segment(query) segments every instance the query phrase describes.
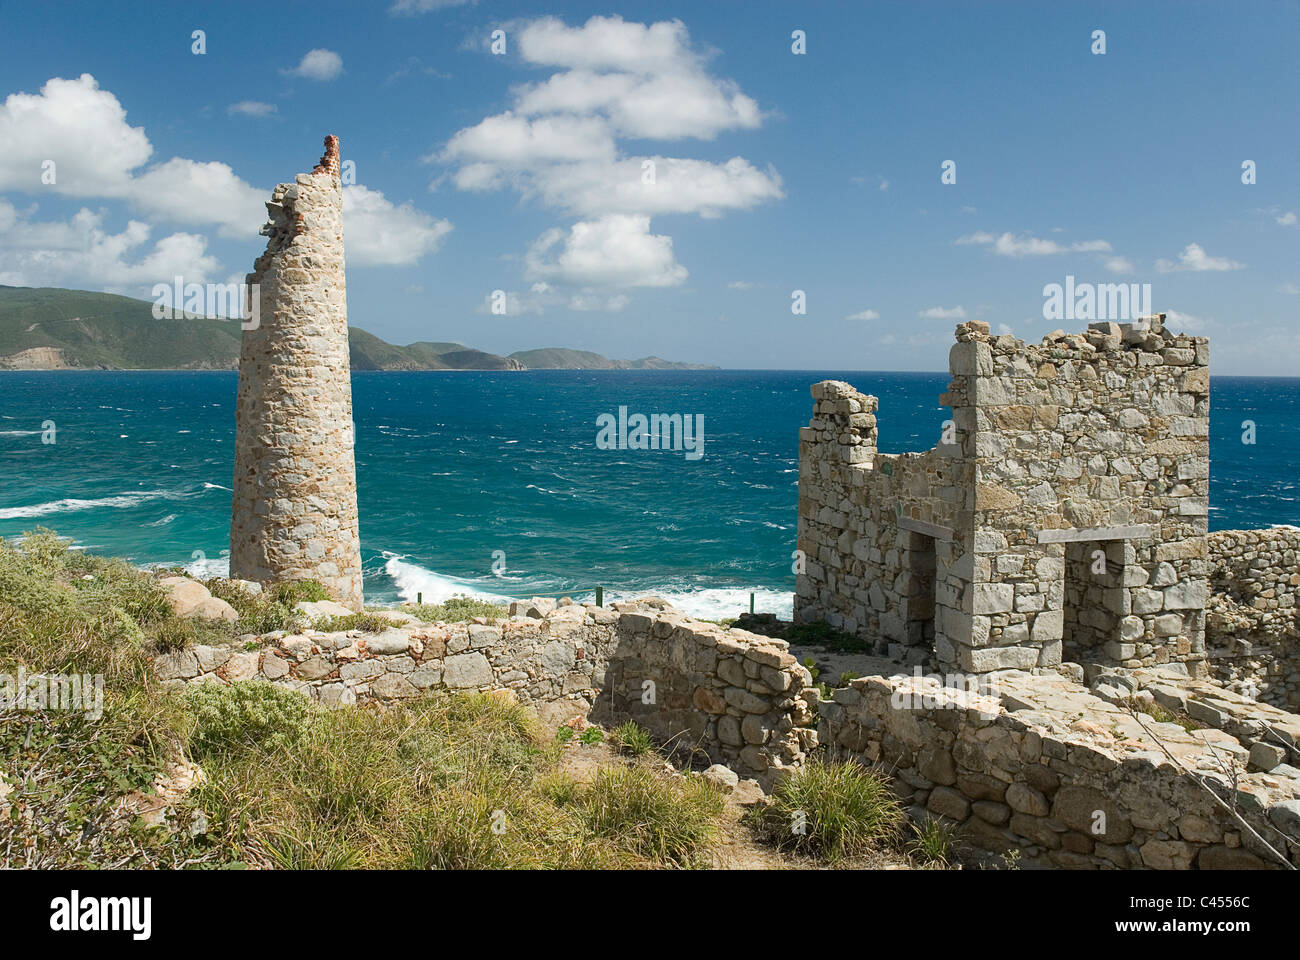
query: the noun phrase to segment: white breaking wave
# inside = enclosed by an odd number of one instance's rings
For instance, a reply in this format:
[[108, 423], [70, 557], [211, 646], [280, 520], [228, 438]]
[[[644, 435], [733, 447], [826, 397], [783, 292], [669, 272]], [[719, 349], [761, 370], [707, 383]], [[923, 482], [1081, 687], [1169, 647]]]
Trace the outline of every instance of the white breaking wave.
[[[744, 589], [740, 588], [649, 588], [632, 591], [605, 591], [605, 604], [615, 601], [631, 600], [645, 596], [658, 596], [695, 618], [715, 620], [735, 617], [749, 609], [749, 596], [751, 592], [755, 594], [755, 613], [774, 613], [781, 619], [790, 620], [793, 613], [793, 592], [781, 591], [765, 588]], [[575, 595], [574, 600], [593, 599], [594, 594], [580, 598]]]
[[44, 516], [54, 514], [100, 508], [129, 508], [158, 498], [171, 498], [176, 496], [165, 491], [152, 491], [147, 493], [131, 494], [121, 494], [116, 496], [92, 499], [67, 498], [36, 505], [0, 509], [0, 519], [14, 519]]
[[213, 578], [220, 578], [224, 579], [229, 577], [229, 557], [207, 557], [200, 559], [196, 559], [182, 567], [186, 574], [196, 579], [203, 580]]
[[[658, 596], [694, 617], [713, 620], [733, 617], [748, 611], [750, 592], [755, 594], [755, 612], [772, 613], [783, 619], [791, 619], [793, 611], [793, 593], [769, 588], [696, 588], [677, 584], [652, 586], [626, 590], [605, 588], [603, 602], [627, 601], [647, 596]], [[385, 553], [384, 571], [396, 585], [401, 599], [414, 602], [421, 593], [426, 603], [442, 603], [456, 595], [466, 595], [497, 603], [534, 596], [569, 596], [577, 602], [595, 601], [595, 590], [517, 589], [511, 595], [485, 589], [481, 580], [438, 574], [395, 554]]]
[[437, 574], [394, 554], [385, 553], [386, 562], [384, 568], [385, 573], [394, 581], [403, 600], [414, 602], [421, 593], [426, 603], [442, 603], [456, 595], [465, 595], [495, 602], [507, 601], [514, 598], [481, 590], [474, 580]]

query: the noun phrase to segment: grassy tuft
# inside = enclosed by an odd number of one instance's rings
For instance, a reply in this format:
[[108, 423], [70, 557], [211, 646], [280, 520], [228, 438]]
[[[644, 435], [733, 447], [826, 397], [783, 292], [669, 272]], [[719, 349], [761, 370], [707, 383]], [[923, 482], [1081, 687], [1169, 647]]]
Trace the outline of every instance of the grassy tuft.
[[186, 706], [193, 715], [194, 727], [189, 742], [192, 755], [202, 763], [215, 757], [248, 751], [270, 753], [295, 748], [305, 735], [308, 725], [310, 702], [304, 695], [261, 679], [229, 685], [206, 683], [188, 689], [185, 698]]
[[952, 826], [944, 824], [936, 819], [926, 819], [923, 823], [912, 825], [915, 835], [908, 845], [908, 850], [924, 864], [941, 867], [950, 865], [954, 843], [955, 830]]
[[895, 839], [904, 820], [903, 810], [884, 778], [854, 762], [830, 762], [817, 760], [810, 762], [792, 772], [778, 784], [766, 803], [750, 811], [746, 818], [758, 834], [783, 850], [791, 849], [833, 862], [870, 852], [876, 846]]
[[653, 742], [649, 732], [638, 725], [635, 721], [630, 720], [611, 731], [611, 740], [618, 744], [622, 749], [634, 756], [641, 756], [653, 749]]

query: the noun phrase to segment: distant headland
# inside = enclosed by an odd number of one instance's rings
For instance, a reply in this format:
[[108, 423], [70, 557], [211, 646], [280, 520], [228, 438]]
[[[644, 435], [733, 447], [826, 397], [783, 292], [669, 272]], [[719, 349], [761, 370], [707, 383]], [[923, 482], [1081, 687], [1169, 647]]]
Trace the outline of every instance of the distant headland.
[[[241, 329], [239, 321], [187, 314], [184, 322], [155, 318], [151, 302], [118, 295], [66, 289], [0, 286], [0, 370], [235, 370], [238, 364]], [[712, 365], [669, 361], [652, 356], [634, 360], [611, 359], [593, 352], [556, 347], [518, 351], [505, 357], [452, 342], [418, 342], [403, 346], [392, 344], [353, 325], [349, 332], [350, 363], [354, 371], [496, 370], [511, 371], [546, 369], [608, 370], [698, 370], [719, 369]]]

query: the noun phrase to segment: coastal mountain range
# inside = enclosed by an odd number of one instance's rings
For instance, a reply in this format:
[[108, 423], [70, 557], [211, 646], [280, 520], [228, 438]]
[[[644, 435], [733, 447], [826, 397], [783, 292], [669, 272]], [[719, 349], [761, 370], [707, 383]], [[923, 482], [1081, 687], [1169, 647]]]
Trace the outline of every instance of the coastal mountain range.
[[[0, 287], [0, 369], [43, 370], [92, 369], [108, 370], [129, 369], [234, 370], [238, 366], [241, 330], [239, 322], [188, 314], [184, 320], [154, 318], [153, 303], [119, 295], [55, 288]], [[453, 342], [418, 342], [402, 346], [392, 344], [354, 325], [348, 330], [352, 370], [367, 371], [574, 369], [605, 370], [718, 369], [710, 365], [667, 361], [653, 356], [635, 360], [615, 360], [587, 351], [559, 348], [524, 350], [501, 356]]]

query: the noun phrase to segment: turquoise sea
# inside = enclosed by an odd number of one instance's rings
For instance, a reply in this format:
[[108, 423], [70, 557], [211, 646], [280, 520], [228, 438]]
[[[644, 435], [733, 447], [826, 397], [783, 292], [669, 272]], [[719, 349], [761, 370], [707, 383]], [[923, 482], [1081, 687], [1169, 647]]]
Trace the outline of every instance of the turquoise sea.
[[[811, 416], [810, 383], [839, 378], [880, 397], [881, 448], [889, 453], [932, 447], [949, 412], [936, 404], [947, 374], [819, 371], [524, 372], [355, 373], [353, 377], [361, 527], [368, 601], [439, 600], [457, 592], [512, 597], [539, 594], [588, 598], [599, 584], [608, 598], [654, 591], [700, 616], [734, 616], [755, 592], [757, 609], [790, 614], [796, 529], [797, 431]], [[52, 527], [86, 550], [125, 556], [141, 564], [185, 565], [197, 573], [224, 573], [229, 528], [236, 376], [230, 372], [86, 372], [0, 372], [0, 536], [15, 536], [38, 525]], [[1300, 378], [1212, 378], [1211, 529], [1300, 523]], [[684, 451], [597, 448], [598, 416], [639, 413], [703, 416], [703, 457], [690, 460]], [[55, 444], [42, 443], [45, 421], [53, 421]], [[1254, 421], [1254, 444], [1243, 442], [1244, 421]]]

